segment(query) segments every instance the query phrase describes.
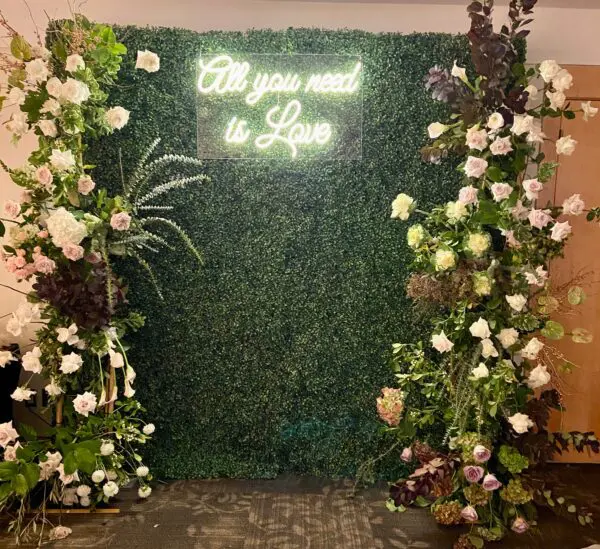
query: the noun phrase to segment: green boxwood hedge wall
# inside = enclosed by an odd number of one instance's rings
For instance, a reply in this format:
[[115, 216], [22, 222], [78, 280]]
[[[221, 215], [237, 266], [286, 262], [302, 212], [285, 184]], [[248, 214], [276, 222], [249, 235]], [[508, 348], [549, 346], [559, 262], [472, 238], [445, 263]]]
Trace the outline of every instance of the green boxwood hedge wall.
[[[425, 320], [417, 316], [403, 289], [412, 256], [404, 241], [408, 224], [390, 220], [390, 203], [400, 190], [416, 197], [423, 209], [456, 195], [458, 175], [449, 164], [434, 166], [423, 163], [418, 155], [429, 123], [444, 116], [444, 106], [431, 100], [422, 80], [430, 67], [468, 61], [466, 37], [437, 34], [408, 35], [302, 29], [196, 33], [184, 30], [124, 27], [115, 29], [129, 49], [122, 68], [120, 85], [111, 92], [110, 103], [130, 109], [132, 118], [125, 129], [88, 146], [96, 181], [115, 190], [120, 186], [119, 148], [126, 175], [155, 136], [163, 139], [161, 151], [196, 155], [195, 91], [196, 65], [200, 52], [313, 53], [361, 54], [364, 65], [363, 159], [359, 161], [283, 160], [207, 161], [204, 168], [212, 182], [177, 193], [169, 201], [176, 206], [171, 217], [186, 229], [206, 257], [202, 269], [181, 249], [150, 258], [163, 287], [165, 301], [158, 300], [143, 271], [130, 263], [120, 267], [130, 280], [130, 304], [147, 315], [147, 325], [132, 341], [131, 359], [138, 373], [137, 394], [157, 426], [156, 438], [147, 450], [148, 460], [160, 475], [170, 478], [229, 477], [268, 477], [282, 473], [305, 473], [329, 476], [352, 475], [360, 463], [382, 447], [374, 401], [381, 387], [394, 382], [388, 368], [391, 343], [413, 341], [425, 335]], [[161, 56], [161, 72], [151, 74], [134, 70], [136, 50], [148, 48]], [[394, 474], [396, 458], [386, 464], [384, 474]]]

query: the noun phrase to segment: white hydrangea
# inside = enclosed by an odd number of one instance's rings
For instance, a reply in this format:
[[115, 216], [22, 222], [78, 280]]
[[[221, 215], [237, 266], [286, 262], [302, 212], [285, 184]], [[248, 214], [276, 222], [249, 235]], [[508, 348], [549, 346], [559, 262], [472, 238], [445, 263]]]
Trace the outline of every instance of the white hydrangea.
[[51, 214], [46, 221], [48, 230], [54, 244], [61, 248], [69, 244], [79, 244], [87, 235], [87, 230], [85, 224], [79, 221], [68, 211], [63, 207], [61, 207]]

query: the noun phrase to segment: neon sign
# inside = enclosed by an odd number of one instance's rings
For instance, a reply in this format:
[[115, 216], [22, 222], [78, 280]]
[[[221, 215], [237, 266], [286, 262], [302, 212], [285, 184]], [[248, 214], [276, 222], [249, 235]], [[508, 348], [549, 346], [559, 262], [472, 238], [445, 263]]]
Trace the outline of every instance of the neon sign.
[[271, 158], [292, 157], [359, 158], [361, 153], [362, 105], [361, 81], [362, 63], [358, 57], [335, 55], [221, 54], [201, 57], [198, 62], [197, 85], [198, 129], [198, 155], [203, 158]]

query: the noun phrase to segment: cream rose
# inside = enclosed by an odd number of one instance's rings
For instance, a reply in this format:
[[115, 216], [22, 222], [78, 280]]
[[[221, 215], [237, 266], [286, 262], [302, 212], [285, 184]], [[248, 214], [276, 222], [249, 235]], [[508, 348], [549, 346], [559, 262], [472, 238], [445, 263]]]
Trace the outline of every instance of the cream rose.
[[139, 51], [138, 49], [135, 68], [145, 70], [150, 73], [157, 72], [160, 68], [160, 60], [159, 56], [155, 53], [148, 50]]

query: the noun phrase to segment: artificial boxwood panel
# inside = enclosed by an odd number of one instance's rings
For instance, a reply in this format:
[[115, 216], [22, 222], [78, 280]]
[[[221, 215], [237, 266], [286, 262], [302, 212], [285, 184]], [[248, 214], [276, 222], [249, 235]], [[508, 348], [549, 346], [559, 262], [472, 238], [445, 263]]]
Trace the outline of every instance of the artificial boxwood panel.
[[[430, 122], [444, 117], [443, 105], [433, 102], [423, 87], [423, 77], [431, 66], [466, 62], [468, 51], [466, 38], [439, 34], [375, 34], [359, 31], [290, 30], [198, 33], [183, 30], [126, 28], [115, 29], [129, 49], [121, 73], [120, 85], [111, 92], [110, 103], [131, 110], [130, 124], [112, 136], [90, 144], [88, 156], [98, 183], [118, 188], [120, 148], [126, 175], [155, 136], [163, 138], [162, 151], [196, 155], [195, 79], [197, 58], [201, 52], [328, 53], [361, 54], [364, 66], [363, 159], [359, 161], [283, 160], [206, 161], [204, 170], [212, 182], [173, 193], [169, 201], [176, 206], [172, 215], [205, 254], [205, 265], [200, 269], [183, 249], [150, 257], [163, 288], [165, 301], [158, 300], [141, 269], [129, 263], [120, 267], [130, 282], [130, 304], [147, 315], [147, 326], [132, 340], [131, 359], [138, 373], [137, 393], [158, 427], [154, 442], [147, 448], [148, 460], [164, 477], [265, 477], [287, 472], [348, 476], [381, 446], [374, 400], [382, 386], [394, 382], [387, 365], [392, 342], [410, 342], [426, 336], [425, 321], [416, 314], [403, 289], [412, 256], [404, 241], [408, 224], [390, 220], [390, 203], [400, 190], [414, 196], [423, 210], [455, 195], [459, 175], [449, 167], [423, 164], [418, 153]], [[136, 50], [148, 48], [161, 56], [161, 72], [151, 74], [134, 70]]]

